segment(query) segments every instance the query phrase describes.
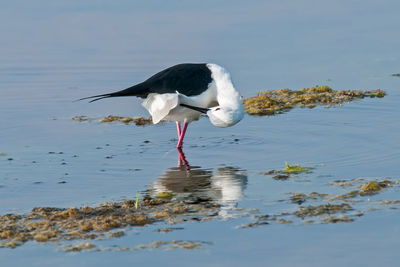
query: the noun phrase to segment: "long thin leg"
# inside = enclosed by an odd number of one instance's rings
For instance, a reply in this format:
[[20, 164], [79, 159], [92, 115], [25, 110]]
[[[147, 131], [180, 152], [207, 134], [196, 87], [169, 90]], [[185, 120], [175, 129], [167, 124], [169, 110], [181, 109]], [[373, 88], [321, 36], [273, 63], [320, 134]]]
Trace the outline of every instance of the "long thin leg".
[[180, 138], [181, 133], [181, 129], [180, 122], [177, 121], [176, 123], [177, 129], [178, 138]]
[[181, 132], [177, 146], [177, 148], [181, 148], [182, 146], [183, 140], [186, 132], [187, 126], [188, 128], [188, 123], [186, 122], [184, 122], [183, 128]]

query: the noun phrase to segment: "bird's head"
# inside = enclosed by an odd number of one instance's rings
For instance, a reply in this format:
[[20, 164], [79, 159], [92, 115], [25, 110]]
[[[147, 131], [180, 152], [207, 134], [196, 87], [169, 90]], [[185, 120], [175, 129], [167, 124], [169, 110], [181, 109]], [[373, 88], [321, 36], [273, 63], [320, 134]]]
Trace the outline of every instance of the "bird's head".
[[217, 106], [209, 109], [206, 113], [210, 120], [213, 125], [219, 127], [229, 127], [234, 125], [240, 121], [243, 117], [244, 113], [242, 108], [234, 109], [229, 107], [225, 107]]
[[240, 105], [236, 108], [228, 107], [217, 106], [210, 108], [202, 108], [183, 104], [180, 105], [200, 112], [206, 114], [209, 118], [212, 124], [217, 127], [223, 127], [223, 128], [232, 126], [239, 122], [243, 117], [244, 115], [244, 109], [242, 105]]

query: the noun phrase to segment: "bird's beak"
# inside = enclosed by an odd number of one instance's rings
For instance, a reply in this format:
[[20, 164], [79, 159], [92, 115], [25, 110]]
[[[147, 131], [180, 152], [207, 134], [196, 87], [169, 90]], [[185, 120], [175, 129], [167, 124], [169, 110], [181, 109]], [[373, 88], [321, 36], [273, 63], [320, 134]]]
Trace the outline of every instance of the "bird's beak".
[[187, 108], [192, 109], [196, 111], [198, 111], [202, 113], [206, 114], [209, 109], [208, 108], [204, 108], [192, 106], [184, 104], [179, 104], [182, 106]]

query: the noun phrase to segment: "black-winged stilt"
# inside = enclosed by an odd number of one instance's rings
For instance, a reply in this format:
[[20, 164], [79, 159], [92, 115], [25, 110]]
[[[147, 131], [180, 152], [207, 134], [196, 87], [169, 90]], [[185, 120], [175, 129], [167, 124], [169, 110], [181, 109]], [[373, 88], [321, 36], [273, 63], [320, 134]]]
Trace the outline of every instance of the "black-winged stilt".
[[[175, 121], [177, 126], [178, 138], [177, 148], [181, 148], [188, 124], [193, 121], [198, 119], [202, 113], [208, 116], [212, 124], [218, 127], [227, 127], [235, 125], [243, 118], [244, 110], [241, 97], [234, 87], [231, 80], [230, 75], [225, 69], [218, 65], [214, 64], [200, 64], [187, 63], [176, 65], [168, 68], [152, 76], [143, 82], [123, 90], [112, 93], [97, 95], [80, 99], [80, 100], [94, 98], [91, 102], [110, 97], [134, 96], [144, 98], [142, 105], [150, 112], [154, 124], [162, 121]], [[181, 130], [180, 122], [184, 122]]]

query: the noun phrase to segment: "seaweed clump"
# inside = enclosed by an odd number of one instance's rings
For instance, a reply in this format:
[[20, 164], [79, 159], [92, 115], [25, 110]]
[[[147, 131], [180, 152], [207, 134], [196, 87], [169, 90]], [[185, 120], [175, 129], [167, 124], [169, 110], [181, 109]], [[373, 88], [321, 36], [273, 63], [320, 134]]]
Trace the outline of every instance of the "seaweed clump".
[[133, 123], [138, 126], [141, 126], [153, 123], [151, 118], [145, 118], [137, 116], [133, 117], [126, 117], [120, 116], [110, 115], [99, 119], [100, 124], [101, 123], [105, 123], [116, 122], [121, 122], [126, 124]]
[[385, 92], [379, 89], [373, 90], [334, 90], [325, 85], [306, 88], [299, 90], [281, 89], [279, 90], [269, 90], [260, 92], [255, 96], [243, 99], [245, 111], [251, 115], [260, 115], [258, 116], [280, 114], [288, 111], [295, 107], [308, 108], [313, 108], [319, 105], [329, 107], [337, 105], [366, 97], [378, 97], [380, 98], [385, 96]]
[[298, 217], [304, 218], [305, 217], [311, 217], [325, 215], [329, 215], [339, 213], [341, 213], [352, 210], [352, 208], [349, 204], [345, 203], [341, 203], [343, 204], [326, 204], [315, 206], [309, 206], [305, 207], [301, 206], [298, 211], [297, 211], [293, 214]]
[[[138, 116], [132, 117], [117, 116], [113, 115], [109, 115], [107, 116], [99, 119], [98, 122], [102, 123], [121, 122], [126, 124], [130, 124], [133, 123], [138, 126], [142, 126], [147, 125], [152, 123], [152, 120], [150, 116], [150, 118], [146, 118]], [[73, 120], [80, 122], [90, 122], [95, 119], [86, 116], [83, 115], [79, 116], [75, 116], [70, 119]]]
[[328, 195], [329, 194], [323, 193], [312, 192], [308, 194], [302, 193], [292, 193], [291, 197], [290, 198], [290, 202], [293, 203], [300, 205], [307, 201], [308, 200], [317, 200], [322, 199], [328, 196]]
[[[8, 214], [0, 216], [0, 247], [6, 247], [13, 248], [31, 240], [39, 242], [66, 241], [78, 239], [85, 240], [92, 240], [117, 237], [124, 235], [124, 230], [133, 227], [138, 227], [147, 225], [159, 221], [163, 221], [172, 224], [190, 220], [191, 218], [195, 217], [197, 221], [206, 220], [206, 215], [215, 213], [219, 208], [219, 204], [209, 203], [202, 203], [196, 204], [188, 203], [180, 199], [152, 198], [147, 194], [144, 199], [141, 200], [140, 205], [136, 205], [136, 201], [132, 200], [128, 200], [121, 202], [107, 202], [95, 207], [83, 206], [85, 207], [64, 209], [48, 207], [40, 207], [34, 208], [27, 214]], [[84, 242], [79, 245], [66, 248], [65, 251], [71, 251], [92, 250], [93, 246], [86, 242]], [[178, 246], [185, 246], [185, 244], [177, 243]]]
[[79, 115], [81, 116], [75, 116], [71, 117], [71, 120], [74, 120], [79, 122], [83, 122], [85, 121], [89, 122], [94, 119], [88, 117], [84, 115]]
[[370, 181], [362, 185], [360, 191], [359, 189], [359, 193], [361, 196], [368, 195], [373, 195], [379, 193], [384, 187], [391, 186], [391, 182], [387, 180], [384, 180], [379, 182], [377, 181]]
[[289, 165], [286, 161], [285, 166], [285, 168], [281, 170], [271, 170], [266, 172], [262, 172], [259, 174], [268, 175], [275, 175], [272, 177], [276, 180], [285, 180], [290, 177], [294, 175], [297, 175], [305, 173], [311, 173], [312, 171], [310, 170], [314, 169], [314, 167], [302, 166], [297, 164], [293, 165]]
[[176, 249], [178, 248], [191, 250], [194, 249], [201, 249], [203, 246], [203, 244], [209, 244], [209, 243], [197, 241], [182, 241], [178, 240], [168, 241], [163, 241], [159, 240], [148, 244], [145, 244], [139, 245], [133, 248], [135, 250], [152, 249], [156, 249], [163, 248], [167, 250]]

